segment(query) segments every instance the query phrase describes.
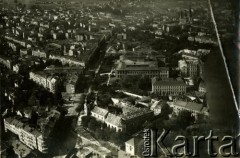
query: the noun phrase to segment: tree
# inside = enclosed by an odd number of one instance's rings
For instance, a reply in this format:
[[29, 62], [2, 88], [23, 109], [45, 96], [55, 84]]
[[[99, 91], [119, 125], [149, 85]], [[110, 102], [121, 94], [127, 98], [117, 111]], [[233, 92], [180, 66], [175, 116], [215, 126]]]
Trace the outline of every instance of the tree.
[[165, 102], [162, 106], [161, 111], [161, 117], [164, 119], [169, 119], [169, 113], [170, 115], [173, 111], [173, 109], [166, 103]]
[[83, 119], [81, 120], [83, 127], [88, 127], [88, 124], [91, 119], [92, 118], [88, 116], [84, 116], [80, 119]]
[[87, 89], [90, 81], [87, 77], [83, 75], [79, 75], [78, 79], [75, 85], [75, 89], [76, 93], [79, 93], [84, 92], [85, 89]]
[[104, 131], [101, 129], [99, 129], [95, 131], [95, 136], [98, 140], [99, 139], [103, 140], [104, 136]]
[[38, 115], [35, 111], [34, 111], [31, 112], [31, 116], [30, 123], [33, 125], [37, 125]]
[[198, 124], [205, 123], [207, 122], [205, 116], [202, 114], [198, 114], [196, 118], [196, 121], [194, 121]]
[[188, 126], [194, 123], [195, 119], [191, 112], [187, 111], [183, 110], [185, 111], [181, 111], [177, 117], [177, 118], [179, 122], [179, 124], [181, 124], [183, 129], [184, 129]]
[[76, 108], [76, 112], [78, 112], [78, 113], [82, 111], [83, 110], [84, 110], [85, 96], [86, 95], [81, 95], [81, 96], [78, 107]]
[[151, 89], [151, 79], [149, 77], [145, 76], [144, 76], [140, 78], [137, 83], [139, 89], [143, 90], [144, 91], [150, 91]]
[[194, 116], [192, 116], [191, 112], [187, 111], [182, 111], [176, 116], [171, 118], [171, 119], [164, 121], [164, 126], [166, 129], [170, 129], [175, 131], [184, 130], [189, 126], [193, 124], [195, 120]]
[[37, 100], [38, 100], [35, 93], [32, 93], [32, 94], [28, 100], [28, 105], [31, 106], [36, 106], [37, 104]]
[[118, 141], [118, 137], [116, 133], [114, 132], [113, 131], [110, 135], [110, 140], [112, 143], [116, 143]]
[[93, 118], [89, 121], [88, 126], [88, 128], [93, 131], [95, 131], [99, 129], [100, 127], [99, 123], [97, 122], [95, 118]]

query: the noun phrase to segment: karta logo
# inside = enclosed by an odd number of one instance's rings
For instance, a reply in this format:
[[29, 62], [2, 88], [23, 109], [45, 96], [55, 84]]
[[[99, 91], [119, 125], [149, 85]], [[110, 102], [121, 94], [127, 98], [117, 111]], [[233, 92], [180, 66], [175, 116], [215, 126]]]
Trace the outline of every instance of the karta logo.
[[[200, 143], [204, 143], [205, 148], [206, 146], [206, 151], [210, 158], [211, 157], [215, 157], [219, 155], [223, 156], [224, 157], [238, 157], [240, 151], [239, 147], [240, 143], [239, 139], [240, 133], [237, 137], [229, 136], [224, 136], [220, 139], [216, 136], [213, 135], [213, 131], [211, 130], [210, 129], [208, 136], [192, 136], [191, 143], [193, 145], [191, 149], [193, 150], [191, 152], [189, 147], [190, 143], [190, 140], [184, 136], [180, 135], [175, 137], [174, 141], [175, 143], [170, 146], [166, 147], [164, 140], [166, 140], [169, 135], [170, 131], [171, 130], [163, 130], [159, 137], [157, 137], [157, 131], [155, 130], [149, 129], [145, 129], [143, 138], [144, 139], [143, 156], [146, 157], [153, 157], [158, 156], [158, 150], [163, 153], [166, 157], [181, 157], [185, 156], [198, 157], [201, 155], [199, 154], [200, 148]], [[218, 142], [218, 148], [217, 150], [215, 145], [213, 144], [217, 142]]]

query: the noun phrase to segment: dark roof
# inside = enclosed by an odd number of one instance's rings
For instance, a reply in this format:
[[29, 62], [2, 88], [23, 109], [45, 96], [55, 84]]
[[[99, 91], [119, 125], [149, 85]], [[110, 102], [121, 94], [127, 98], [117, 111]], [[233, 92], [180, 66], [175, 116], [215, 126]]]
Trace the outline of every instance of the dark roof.
[[187, 86], [184, 81], [180, 80], [161, 80], [153, 82], [153, 85], [158, 86]]

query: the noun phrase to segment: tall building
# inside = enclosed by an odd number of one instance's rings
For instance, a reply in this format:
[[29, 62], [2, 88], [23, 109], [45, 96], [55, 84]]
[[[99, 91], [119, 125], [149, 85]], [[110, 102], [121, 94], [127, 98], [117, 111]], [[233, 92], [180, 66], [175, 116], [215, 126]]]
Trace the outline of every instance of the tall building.
[[4, 123], [5, 131], [10, 131], [18, 136], [20, 141], [32, 149], [36, 149], [43, 153], [48, 153], [48, 146], [50, 138], [49, 136], [51, 132], [54, 127], [60, 116], [60, 112], [59, 112], [55, 110], [51, 110], [47, 118], [43, 118], [39, 121], [40, 125], [40, 130], [32, 127], [27, 123], [16, 117], [8, 117], [4, 119]]
[[200, 76], [201, 72], [201, 68], [198, 60], [179, 60], [178, 65], [178, 67], [180, 71], [181, 76], [184, 77], [196, 77]]
[[56, 87], [58, 83], [58, 76], [55, 76], [48, 73], [43, 72], [39, 72], [33, 73], [35, 72], [30, 72], [29, 75], [30, 79], [37, 83], [38, 84], [49, 90], [50, 92], [55, 93]]
[[179, 24], [190, 24], [192, 21], [192, 10], [190, 5], [189, 9], [186, 9], [182, 11], [180, 11]]

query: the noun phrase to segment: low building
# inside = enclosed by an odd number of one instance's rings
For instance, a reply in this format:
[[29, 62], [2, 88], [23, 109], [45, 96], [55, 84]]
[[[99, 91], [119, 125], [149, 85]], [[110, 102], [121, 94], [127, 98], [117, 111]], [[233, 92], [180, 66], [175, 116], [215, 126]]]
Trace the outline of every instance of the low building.
[[173, 111], [177, 114], [181, 111], [185, 110], [191, 112], [193, 116], [195, 116], [196, 118], [197, 114], [199, 114], [208, 115], [208, 111], [206, 107], [203, 106], [203, 104], [196, 103], [194, 102], [189, 102], [180, 100], [176, 100], [176, 99], [172, 102], [168, 102], [169, 106], [173, 108]]
[[151, 105], [150, 110], [154, 111], [154, 115], [159, 115], [161, 112], [162, 108], [165, 103], [166, 102], [160, 101], [156, 101]]
[[122, 118], [120, 116], [110, 113], [108, 113], [107, 117], [105, 121], [105, 122], [109, 128], [116, 130], [116, 132], [121, 132], [125, 130], [125, 127], [122, 121]]
[[75, 83], [71, 81], [69, 82], [67, 82], [66, 85], [66, 92], [72, 94], [74, 94], [76, 92], [75, 89]]
[[140, 156], [142, 156], [141, 145], [143, 148], [143, 139], [138, 137], [134, 137], [129, 140], [125, 142], [125, 152], [130, 155], [132, 156], [130, 157], [134, 157], [138, 158], [140, 154]]
[[105, 122], [106, 119], [108, 114], [108, 110], [102, 108], [97, 106], [95, 106], [93, 110], [91, 112], [91, 116], [102, 122]]
[[[112, 152], [108, 149], [102, 146], [94, 145], [89, 145], [83, 148], [83, 149], [87, 150], [91, 153], [93, 154], [89, 157], [95, 158], [93, 157], [100, 158], [111, 158], [112, 156]], [[89, 155], [88, 153], [87, 155]]]
[[24, 157], [28, 158], [34, 155], [31, 155], [31, 149], [29, 148], [25, 145], [20, 142], [21, 141], [15, 140], [12, 144], [14, 152], [18, 155], [18, 157], [22, 158], [26, 158]]
[[142, 124], [153, 116], [153, 112], [149, 110], [146, 110], [135, 108], [136, 107], [126, 108], [121, 109], [123, 110], [122, 114], [118, 114], [110, 113], [108, 110], [95, 106], [93, 110], [91, 112], [91, 116], [95, 118], [99, 121], [104, 122], [107, 126], [108, 127], [115, 130], [117, 132], [125, 132], [123, 131], [133, 132], [132, 129], [134, 130], [138, 129], [136, 127], [142, 126]]
[[14, 65], [13, 66], [13, 72], [14, 72], [18, 73], [20, 69], [20, 64], [16, 64]]
[[26, 49], [20, 49], [20, 56], [24, 56], [28, 54], [28, 50]]
[[138, 130], [142, 128], [144, 123], [147, 121], [151, 120], [154, 115], [154, 112], [146, 108], [142, 108], [130, 107], [129, 106], [122, 109], [123, 112], [121, 116], [122, 120], [122, 122], [124, 125], [124, 130], [128, 132], [129, 133], [134, 133], [138, 132]]
[[1, 64], [8, 68], [8, 69], [12, 69], [12, 63], [11, 59], [1, 56], [0, 59], [0, 64]]
[[207, 92], [206, 87], [206, 85], [204, 81], [201, 81], [199, 85], [199, 87], [198, 91], [204, 93], [206, 93]]
[[187, 84], [186, 86], [185, 82], [180, 79], [174, 80], [175, 79], [162, 80], [158, 80], [155, 78], [153, 78], [152, 81], [152, 93], [160, 94], [162, 96], [174, 95], [178, 95], [185, 94], [187, 89]]
[[15, 38], [8, 36], [5, 35], [5, 39], [8, 39], [6, 40], [11, 41], [20, 45], [24, 47], [26, 47], [26, 42], [22, 40], [19, 40]]
[[47, 53], [44, 51], [40, 51], [39, 49], [37, 50], [32, 50], [32, 56], [34, 56], [42, 58], [47, 58]]
[[218, 44], [217, 40], [212, 38], [213, 37], [205, 36], [196, 36], [194, 37], [188, 37], [188, 40], [193, 42], [194, 41], [200, 43], [209, 44], [218, 45]]

